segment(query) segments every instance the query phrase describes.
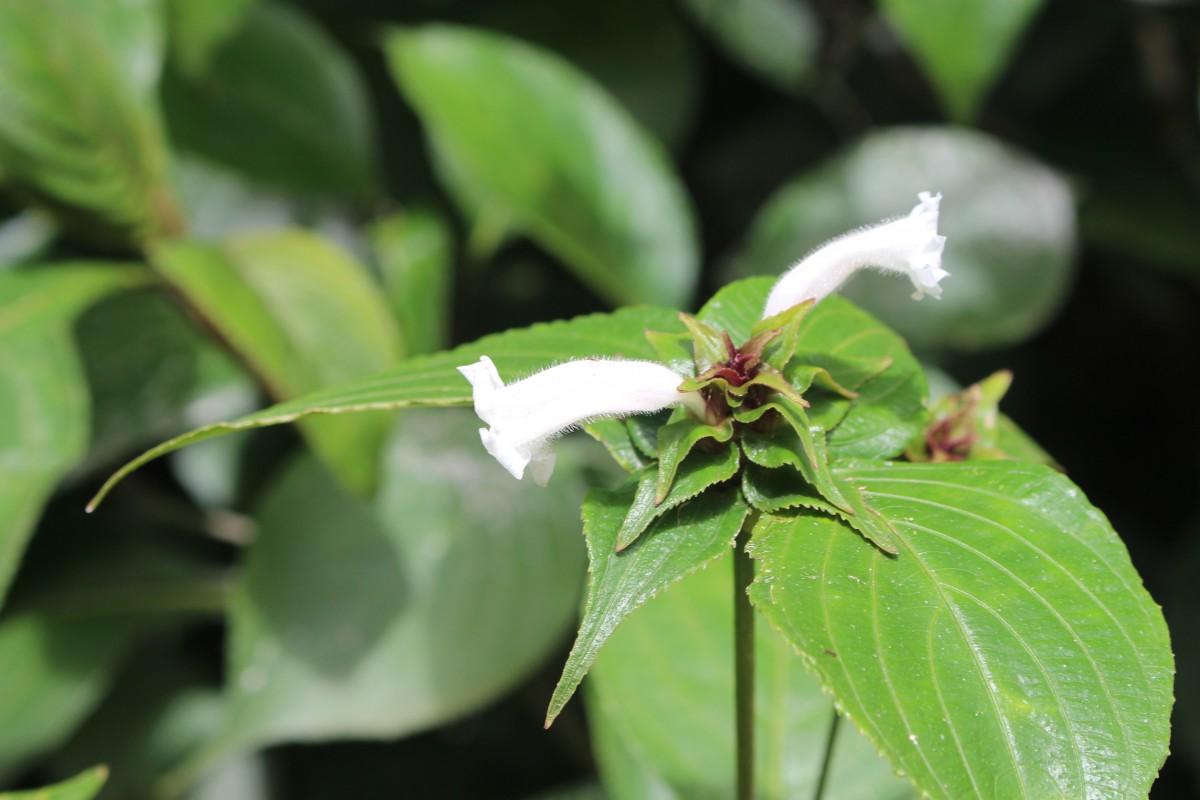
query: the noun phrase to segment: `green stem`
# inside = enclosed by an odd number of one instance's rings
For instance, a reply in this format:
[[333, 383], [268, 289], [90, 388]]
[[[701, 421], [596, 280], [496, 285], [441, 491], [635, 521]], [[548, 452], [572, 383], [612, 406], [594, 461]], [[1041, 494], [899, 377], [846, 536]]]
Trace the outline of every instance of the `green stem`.
[[832, 761], [835, 740], [840, 721], [840, 717], [835, 706], [832, 716], [826, 740], [823, 760], [818, 782], [815, 789], [814, 800], [822, 800], [824, 793]]
[[755, 660], [754, 612], [747, 591], [754, 577], [754, 562], [745, 550], [750, 533], [748, 524], [738, 533], [734, 558], [734, 620], [737, 778], [737, 800], [754, 800], [754, 682]]

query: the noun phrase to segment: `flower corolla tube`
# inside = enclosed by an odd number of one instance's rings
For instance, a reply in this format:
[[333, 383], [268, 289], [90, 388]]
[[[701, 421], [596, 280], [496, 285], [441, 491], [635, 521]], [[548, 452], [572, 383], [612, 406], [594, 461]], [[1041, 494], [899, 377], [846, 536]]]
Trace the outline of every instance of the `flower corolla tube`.
[[527, 468], [536, 483], [545, 486], [553, 470], [554, 456], [549, 444], [553, 438], [579, 424], [600, 418], [657, 412], [673, 405], [685, 405], [703, 419], [705, 402], [698, 392], [683, 392], [678, 389], [684, 378], [661, 364], [647, 361], [607, 359], [578, 359], [554, 366], [505, 386], [490, 358], [482, 356], [478, 362], [457, 368], [472, 385], [475, 413], [491, 427], [479, 429], [485, 448], [515, 477], [521, 480]]
[[940, 267], [946, 237], [937, 234], [940, 194], [923, 192], [918, 195], [920, 202], [909, 215], [855, 231], [830, 241], [800, 261], [781, 277], [770, 292], [764, 311], [764, 318], [773, 316], [809, 299], [819, 301], [834, 291], [859, 268], [872, 267], [908, 275], [916, 289], [912, 297], [918, 300], [927, 295], [939, 298], [941, 294], [940, 280], [949, 274]]

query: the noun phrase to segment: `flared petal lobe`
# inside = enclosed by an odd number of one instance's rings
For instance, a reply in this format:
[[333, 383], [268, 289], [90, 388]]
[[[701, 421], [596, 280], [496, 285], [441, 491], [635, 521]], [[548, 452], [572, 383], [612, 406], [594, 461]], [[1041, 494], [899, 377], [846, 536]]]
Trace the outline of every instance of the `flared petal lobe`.
[[684, 378], [663, 365], [647, 361], [591, 359], [574, 360], [547, 369], [505, 386], [490, 358], [483, 356], [478, 362], [457, 368], [472, 385], [475, 412], [490, 427], [479, 430], [484, 446], [514, 477], [521, 479], [528, 468], [536, 483], [545, 485], [553, 471], [554, 457], [549, 445], [553, 438], [579, 424], [599, 418], [656, 412], [673, 405], [685, 405], [702, 418], [705, 403], [698, 393], [678, 391]]
[[920, 202], [907, 216], [859, 230], [830, 241], [803, 259], [780, 278], [769, 295], [763, 317], [770, 317], [810, 298], [819, 301], [834, 291], [858, 269], [872, 267], [908, 275], [915, 289], [913, 298], [918, 300], [927, 295], [937, 298], [941, 295], [940, 280], [949, 274], [940, 267], [946, 238], [937, 233], [940, 195], [922, 191], [919, 195]]

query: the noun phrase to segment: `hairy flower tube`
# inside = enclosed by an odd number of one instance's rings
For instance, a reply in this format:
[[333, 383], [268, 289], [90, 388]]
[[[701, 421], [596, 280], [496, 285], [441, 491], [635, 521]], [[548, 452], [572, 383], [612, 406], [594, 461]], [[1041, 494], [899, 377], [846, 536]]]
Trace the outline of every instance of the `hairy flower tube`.
[[581, 359], [554, 366], [505, 386], [490, 358], [482, 356], [478, 362], [457, 368], [472, 385], [475, 413], [491, 427], [479, 429], [485, 448], [515, 477], [521, 480], [527, 467], [536, 483], [545, 486], [553, 470], [554, 455], [548, 444], [553, 438], [579, 424], [600, 418], [657, 412], [673, 405], [684, 405], [703, 419], [705, 404], [699, 392], [685, 392], [678, 389], [684, 378], [659, 363], [634, 360]]
[[924, 192], [919, 194], [920, 203], [907, 216], [858, 230], [830, 241], [800, 261], [781, 277], [770, 292], [763, 317], [770, 317], [808, 299], [819, 301], [834, 291], [859, 268], [872, 267], [908, 275], [916, 289], [912, 297], [919, 300], [926, 295], [941, 297], [940, 280], [949, 274], [940, 267], [946, 237], [937, 234], [938, 212], [941, 195]]

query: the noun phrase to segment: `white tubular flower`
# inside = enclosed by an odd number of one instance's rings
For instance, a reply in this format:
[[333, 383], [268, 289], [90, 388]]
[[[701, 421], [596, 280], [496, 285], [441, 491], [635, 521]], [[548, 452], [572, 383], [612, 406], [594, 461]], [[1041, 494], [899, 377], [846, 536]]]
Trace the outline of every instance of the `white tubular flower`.
[[545, 486], [553, 470], [554, 455], [549, 446], [550, 440], [575, 425], [598, 418], [655, 412], [677, 404], [684, 404], [702, 419], [706, 405], [698, 392], [681, 392], [678, 388], [684, 378], [661, 364], [646, 361], [589, 359], [572, 361], [552, 367], [506, 386], [489, 358], [483, 355], [478, 362], [457, 368], [472, 385], [475, 412], [490, 428], [479, 429], [485, 447], [515, 478], [522, 479], [527, 465], [535, 482]]
[[918, 300], [927, 294], [937, 298], [941, 295], [940, 280], [949, 274], [940, 267], [946, 237], [937, 234], [938, 212], [941, 195], [923, 192], [919, 194], [920, 202], [908, 216], [865, 228], [830, 241], [792, 267], [773, 287], [764, 310], [764, 318], [776, 315], [810, 298], [819, 301], [834, 291], [855, 271], [864, 267], [877, 267], [885, 270], [908, 274], [915, 288], [913, 298]]

